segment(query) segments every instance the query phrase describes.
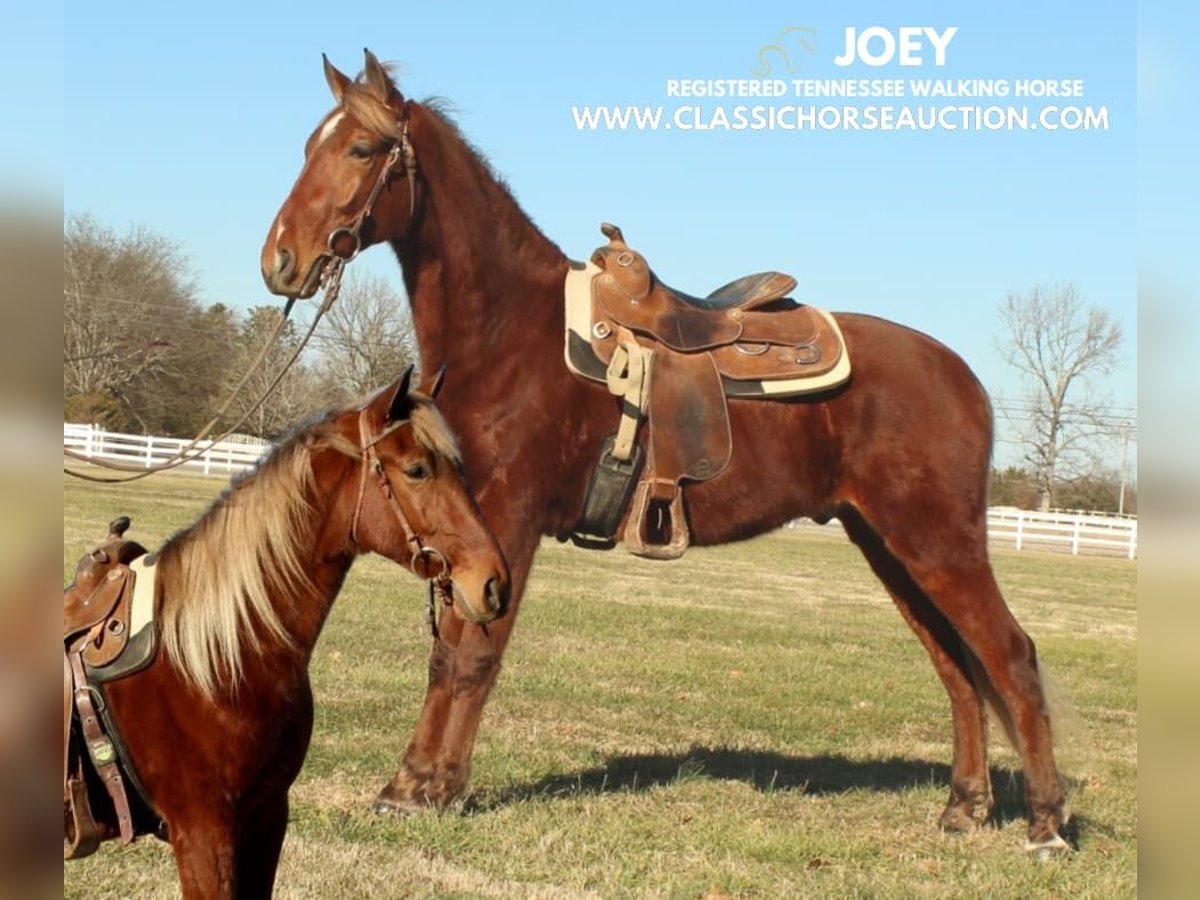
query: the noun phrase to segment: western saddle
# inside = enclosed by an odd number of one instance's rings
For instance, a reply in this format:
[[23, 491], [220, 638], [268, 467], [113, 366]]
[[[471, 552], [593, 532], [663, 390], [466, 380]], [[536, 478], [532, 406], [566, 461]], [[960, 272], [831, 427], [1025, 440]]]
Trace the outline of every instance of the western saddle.
[[[660, 282], [641, 254], [629, 248], [619, 227], [605, 223], [600, 229], [610, 242], [596, 250], [587, 264], [572, 264], [566, 283], [566, 363], [573, 373], [604, 384], [622, 400], [619, 427], [606, 441], [590, 483], [582, 516], [570, 536], [578, 545], [612, 547], [622, 514], [633, 499], [622, 540], [633, 553], [657, 559], [678, 558], [690, 543], [682, 495], [683, 481], [701, 482], [721, 474], [734, 453], [727, 399], [781, 399], [835, 389], [850, 378], [850, 364], [838, 324], [831, 314], [788, 298], [798, 281], [778, 271], [747, 275], [699, 299]], [[636, 439], [641, 420], [647, 421], [646, 451]]]
[[[138, 542], [123, 538], [131, 520], [123, 515], [110, 524], [108, 537], [79, 561], [74, 581], [64, 590], [64, 859], [80, 858], [94, 852], [101, 841], [116, 835], [107, 821], [98, 822], [93, 814], [90, 788], [98, 780], [110, 799], [121, 839], [127, 843], [135, 837], [135, 824], [124, 782], [132, 776], [124, 760], [119, 738], [107, 716], [101, 684], [140, 670], [152, 661], [156, 648], [156, 631], [152, 619], [153, 575], [142, 562], [147, 550]], [[144, 587], [135, 591], [138, 570], [143, 572]], [[82, 749], [73, 738], [81, 737]]]

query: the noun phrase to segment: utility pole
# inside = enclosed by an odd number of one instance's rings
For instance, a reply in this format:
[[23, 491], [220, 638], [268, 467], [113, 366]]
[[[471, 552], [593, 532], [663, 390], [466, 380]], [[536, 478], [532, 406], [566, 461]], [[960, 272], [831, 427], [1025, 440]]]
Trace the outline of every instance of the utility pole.
[[1120, 515], [1124, 515], [1125, 507], [1126, 490], [1128, 479], [1128, 455], [1132, 426], [1127, 423], [1122, 428], [1123, 443], [1122, 446], [1122, 456], [1120, 490], [1119, 497], [1119, 507], [1118, 511]]

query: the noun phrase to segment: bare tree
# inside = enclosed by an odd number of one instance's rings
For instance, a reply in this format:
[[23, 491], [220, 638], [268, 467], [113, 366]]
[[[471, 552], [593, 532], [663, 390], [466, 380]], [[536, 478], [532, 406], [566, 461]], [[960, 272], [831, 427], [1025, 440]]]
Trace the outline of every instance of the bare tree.
[[318, 367], [326, 387], [326, 402], [332, 403], [353, 399], [389, 382], [418, 356], [414, 330], [407, 303], [379, 276], [360, 276], [350, 273], [335, 304], [326, 315], [314, 336], [319, 355]]
[[[279, 306], [265, 305], [250, 309], [242, 320], [237, 338], [224, 368], [226, 379], [222, 393], [227, 396], [250, 373], [241, 390], [233, 397], [226, 425], [245, 419], [238, 431], [274, 440], [324, 404], [315, 387], [312, 371], [300, 357], [287, 371], [283, 371], [300, 343], [302, 335], [295, 319], [289, 319], [274, 342], [268, 343], [282, 313]], [[251, 367], [264, 351], [267, 355], [252, 373]], [[278, 384], [266, 395], [278, 377]]]
[[64, 227], [64, 353], [63, 382], [65, 414], [115, 427], [165, 434], [186, 433], [208, 415], [207, 402], [222, 376], [211, 360], [213, 347], [228, 348], [233, 324], [199, 306], [186, 259], [175, 243], [142, 227], [120, 235], [86, 215], [69, 218]]
[[1054, 507], [1056, 482], [1095, 469], [1092, 453], [1097, 436], [1112, 434], [1104, 408], [1093, 396], [1093, 376], [1109, 374], [1118, 362], [1123, 330], [1105, 309], [1086, 306], [1077, 285], [1067, 284], [1051, 290], [1039, 286], [1023, 293], [1009, 293], [998, 310], [1004, 330], [996, 345], [1005, 360], [1023, 374], [1028, 390], [1020, 410], [1020, 441], [1034, 473], [1041, 509]]

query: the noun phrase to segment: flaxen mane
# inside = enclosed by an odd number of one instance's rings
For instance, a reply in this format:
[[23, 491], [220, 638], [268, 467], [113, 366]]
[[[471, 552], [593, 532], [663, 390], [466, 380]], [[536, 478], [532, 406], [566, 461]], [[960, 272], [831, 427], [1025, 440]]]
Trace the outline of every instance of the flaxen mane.
[[[361, 451], [332, 426], [336, 413], [329, 413], [285, 440], [252, 471], [236, 479], [196, 523], [175, 535], [163, 546], [158, 560], [161, 632], [166, 655], [185, 677], [211, 698], [224, 685], [235, 689], [242, 675], [244, 644], [257, 631], [289, 645], [288, 608], [272, 600], [279, 596], [302, 602], [314, 589], [301, 564], [315, 525], [312, 459], [315, 453], [329, 448], [358, 460]], [[415, 439], [434, 454], [461, 466], [461, 454], [455, 439], [429, 398], [414, 393], [410, 421]]]

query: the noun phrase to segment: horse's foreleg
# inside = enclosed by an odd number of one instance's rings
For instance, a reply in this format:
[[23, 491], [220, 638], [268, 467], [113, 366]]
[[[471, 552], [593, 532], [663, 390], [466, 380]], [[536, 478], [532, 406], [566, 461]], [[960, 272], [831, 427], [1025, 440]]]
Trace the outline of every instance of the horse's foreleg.
[[485, 626], [466, 625], [454, 615], [443, 618], [441, 641], [436, 641], [431, 655], [427, 693], [415, 733], [409, 744], [400, 770], [379, 794], [374, 807], [378, 813], [406, 813], [429, 807], [444, 808], [465, 789], [470, 771], [470, 761], [484, 706], [495, 682], [523, 595], [537, 542], [536, 536], [529, 550], [518, 557], [508, 556], [512, 585], [511, 603], [505, 616]]
[[254, 810], [242, 810], [239, 815], [236, 864], [237, 880], [237, 896], [242, 897], [268, 898], [272, 895], [280, 856], [286, 833], [288, 813], [288, 801], [286, 793], [281, 797], [273, 798]]
[[948, 832], [965, 833], [973, 830], [990, 815], [993, 801], [987, 763], [986, 712], [971, 674], [969, 654], [957, 633], [916, 584], [901, 563], [889, 552], [875, 533], [856, 513], [847, 510], [842, 516], [842, 523], [852, 541], [862, 550], [872, 569], [884, 584], [902, 616], [924, 646], [950, 698], [954, 735], [950, 797], [939, 819], [939, 826]]
[[400, 770], [380, 792], [374, 804], [376, 813], [401, 814], [417, 811], [435, 803], [428, 793], [437, 773], [436, 767], [451, 706], [453, 670], [457, 653], [456, 645], [461, 642], [463, 623], [454, 615], [445, 616], [440, 627], [441, 637], [435, 641], [430, 655], [427, 693], [415, 732], [407, 747]]
[[191, 819], [185, 823], [174, 821], [169, 822], [170, 841], [175, 858], [184, 900], [231, 900], [237, 896], [237, 874], [235, 844], [235, 829], [230, 815]]

